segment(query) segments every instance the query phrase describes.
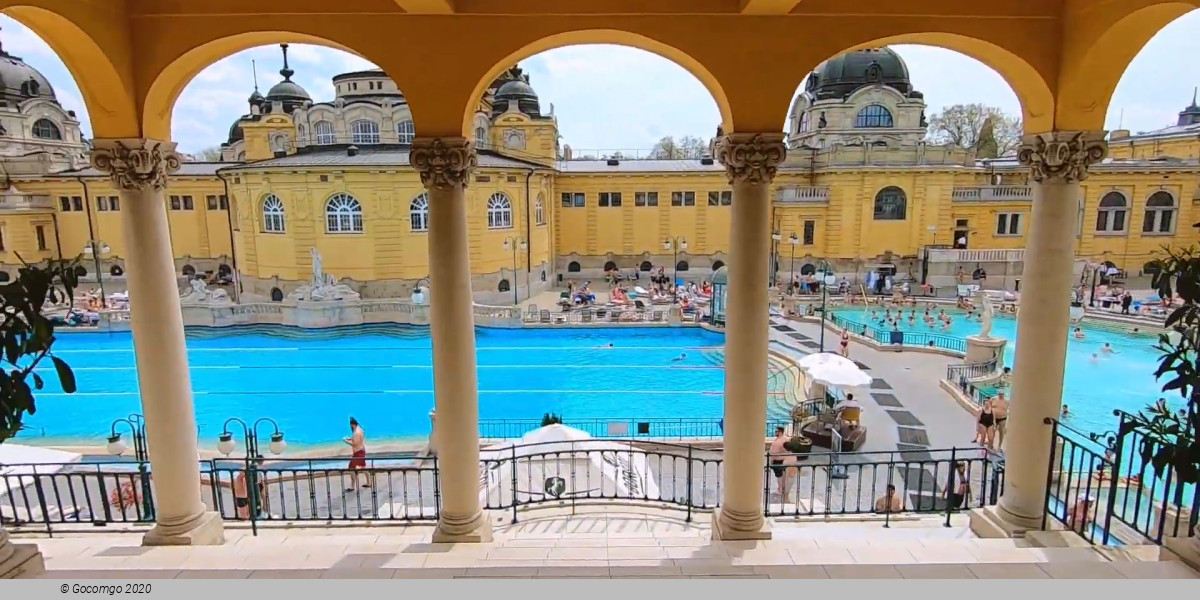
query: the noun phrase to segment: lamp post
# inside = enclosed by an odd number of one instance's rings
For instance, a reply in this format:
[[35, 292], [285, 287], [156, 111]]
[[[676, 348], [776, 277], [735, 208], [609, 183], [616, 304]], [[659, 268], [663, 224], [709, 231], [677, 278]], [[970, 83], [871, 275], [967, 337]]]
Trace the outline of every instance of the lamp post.
[[109, 245], [100, 240], [93, 240], [86, 242], [83, 252], [93, 258], [98, 285], [100, 290], [101, 302], [102, 307], [106, 306], [105, 292], [102, 277], [102, 268], [101, 259], [103, 255], [110, 253], [111, 249]]
[[511, 249], [513, 260], [513, 282], [512, 286], [514, 301], [514, 305], [519, 304], [518, 292], [517, 285], [518, 281], [517, 268], [517, 254], [518, 246], [521, 251], [525, 251], [528, 247], [525, 239], [519, 236], [515, 238], [511, 237], [506, 237], [503, 244], [503, 248], [507, 251]]
[[825, 348], [824, 344], [825, 334], [826, 307], [827, 297], [827, 290], [829, 286], [836, 282], [836, 277], [832, 272], [832, 268], [830, 264], [827, 260], [823, 259], [817, 263], [821, 270], [821, 281], [820, 279], [822, 293], [821, 312], [821, 323], [819, 341], [819, 352], [824, 352]]
[[770, 271], [768, 275], [768, 288], [775, 287], [778, 269], [778, 245], [782, 238], [777, 226], [773, 230], [771, 235], [772, 243], [770, 266]]
[[223, 455], [228, 456], [235, 450], [237, 445], [233, 438], [233, 434], [229, 430], [229, 424], [234, 423], [240, 425], [243, 430], [246, 451], [245, 456], [246, 490], [249, 506], [249, 513], [253, 531], [256, 536], [257, 530], [255, 518], [258, 514], [260, 498], [258, 496], [258, 490], [256, 474], [252, 461], [256, 463], [261, 458], [258, 442], [258, 427], [264, 423], [269, 423], [273, 428], [268, 449], [274, 455], [282, 454], [287, 449], [283, 434], [274, 420], [269, 418], [259, 418], [249, 425], [241, 419], [235, 417], [226, 420], [218, 440], [217, 449]]
[[138, 463], [139, 478], [141, 485], [141, 491], [143, 518], [148, 521], [154, 520], [153, 506], [148, 468], [149, 455], [145, 431], [145, 421], [143, 416], [139, 414], [132, 414], [125, 418], [116, 419], [111, 425], [110, 434], [107, 440], [107, 450], [111, 455], [120, 456], [128, 447], [122, 439], [122, 434], [117, 432], [118, 424], [127, 426], [131, 434], [135, 459]]
[[791, 288], [792, 282], [795, 278], [794, 262], [796, 247], [799, 245], [800, 241], [799, 237], [793, 232], [789, 238], [789, 243], [791, 247], [791, 251], [789, 269], [789, 291]]
[[664, 250], [673, 250], [673, 276], [671, 285], [672, 289], [672, 299], [674, 304], [677, 298], [677, 288], [678, 254], [680, 250], [687, 251], [687, 242], [685, 238], [680, 237], [668, 238], [664, 241], [663, 246]]

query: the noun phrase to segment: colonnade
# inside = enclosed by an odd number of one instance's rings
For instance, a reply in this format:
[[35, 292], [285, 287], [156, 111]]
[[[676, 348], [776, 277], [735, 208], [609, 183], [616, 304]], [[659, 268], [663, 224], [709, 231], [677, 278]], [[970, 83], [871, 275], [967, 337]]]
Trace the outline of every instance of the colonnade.
[[[173, 143], [148, 139], [96, 140], [92, 165], [111, 176], [123, 204], [133, 336], [155, 488], [157, 525], [144, 537], [144, 544], [222, 544], [222, 521], [202, 503], [195, 418], [184, 336], [163, 195], [171, 174], [180, 167]], [[1012, 407], [1009, 422], [1006, 487], [998, 507], [987, 514], [1008, 532], [1040, 527], [1050, 448], [1050, 429], [1041, 421], [1058, 414], [1062, 391], [1077, 202], [1088, 167], [1105, 156], [1103, 132], [1052, 132], [1026, 137], [1018, 158], [1029, 167], [1035, 193], [1019, 320]], [[763, 510], [769, 314], [766, 281], [768, 273], [770, 185], [786, 154], [782, 132], [730, 134], [718, 141], [716, 156], [725, 167], [733, 192], [727, 309], [723, 490], [722, 506], [713, 516], [713, 537], [720, 539], [766, 539], [771, 535]], [[491, 528], [480, 507], [479, 492], [478, 397], [465, 190], [476, 162], [473, 143], [463, 138], [419, 138], [412, 143], [411, 162], [429, 193], [431, 285], [438, 299], [430, 307], [435, 400], [442, 508], [434, 539], [439, 542], [489, 542]]]

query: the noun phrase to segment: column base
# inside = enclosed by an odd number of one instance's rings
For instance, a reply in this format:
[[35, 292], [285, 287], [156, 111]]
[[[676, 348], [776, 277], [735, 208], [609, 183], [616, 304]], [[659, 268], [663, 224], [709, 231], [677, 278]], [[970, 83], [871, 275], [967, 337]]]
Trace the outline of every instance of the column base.
[[1200, 572], [1200, 537], [1164, 537], [1163, 542], [1166, 549], [1174, 553], [1179, 560], [1187, 565], [1194, 570]]
[[0, 557], [7, 554], [7, 558], [0, 560], [0, 580], [22, 578], [33, 578], [37, 577], [45, 572], [45, 565], [44, 558], [36, 544], [12, 544], [5, 541], [0, 541]]
[[969, 510], [969, 517], [970, 528], [974, 534], [981, 538], [1016, 538], [1023, 537], [1027, 531], [1041, 530], [1041, 519], [1031, 519], [1012, 514], [997, 506], [990, 506], [983, 508]]
[[713, 513], [712, 518], [711, 539], [717, 541], [747, 541], [768, 540], [772, 539], [772, 530], [770, 521], [763, 517], [756, 528], [734, 528], [732, 523], [728, 523], [722, 508], [716, 508]]
[[182, 526], [165, 526], [161, 524], [157, 524], [143, 536], [142, 546], [199, 546], [222, 545], [225, 541], [223, 530], [223, 522], [219, 514], [215, 512], [204, 512], [196, 519]]
[[448, 525], [443, 519], [439, 521], [432, 535], [432, 543], [469, 543], [473, 544], [488, 543], [493, 540], [491, 523], [481, 514], [477, 523], [466, 526]]

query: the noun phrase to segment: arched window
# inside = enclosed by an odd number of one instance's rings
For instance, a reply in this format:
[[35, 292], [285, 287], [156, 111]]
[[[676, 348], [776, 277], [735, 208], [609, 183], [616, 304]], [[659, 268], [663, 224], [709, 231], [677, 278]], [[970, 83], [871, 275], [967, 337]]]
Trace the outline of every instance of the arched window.
[[799, 131], [804, 132], [808, 131], [810, 127], [810, 113], [806, 111], [801, 114], [799, 122]]
[[279, 302], [283, 301], [284, 297], [283, 291], [277, 287], [273, 287], [270, 292], [270, 297], [271, 301], [275, 302]]
[[297, 134], [298, 140], [303, 140], [307, 141], [306, 136], [307, 131], [304, 125], [299, 125], [297, 130]]
[[475, 127], [475, 142], [477, 147], [482, 148], [486, 148], [488, 144], [487, 133], [486, 129], [483, 127]]
[[715, 260], [712, 265], [712, 269], [714, 272], [724, 267], [725, 263], [724, 262], [720, 260]]
[[319, 121], [314, 125], [314, 129], [316, 138], [315, 142], [319, 145], [325, 145], [334, 144], [336, 141], [333, 123], [326, 121]]
[[505, 194], [499, 192], [492, 195], [487, 202], [487, 219], [489, 229], [500, 229], [511, 228], [513, 225], [511, 202]]
[[358, 120], [351, 123], [352, 143], [357, 144], [376, 144], [380, 143], [380, 135], [378, 123], [368, 120]]
[[580, 263], [576, 261], [573, 261], [568, 264], [567, 269], [568, 272], [581, 272], [581, 267]]
[[540, 280], [544, 283], [547, 279], [547, 274], [545, 270], [542, 270], [540, 274]]
[[498, 292], [507, 292], [511, 291], [511, 287], [509, 281], [506, 279], [502, 279], [498, 285]]
[[894, 126], [893, 117], [889, 110], [885, 107], [881, 105], [868, 105], [859, 111], [856, 118], [856, 128], [890, 128]]
[[874, 203], [874, 220], [906, 220], [906, 196], [903, 190], [898, 187], [890, 186], [879, 191], [876, 196]]
[[429, 219], [429, 212], [428, 194], [423, 192], [411, 201], [410, 208], [410, 223], [411, 231], [416, 232], [428, 231]]
[[285, 212], [283, 203], [278, 197], [272, 194], [268, 194], [263, 200], [262, 209], [263, 232], [280, 233], [285, 232]]
[[185, 264], [181, 270], [181, 274], [188, 277], [193, 276], [197, 273], [195, 267], [190, 264]]
[[607, 261], [604, 265], [604, 271], [607, 272], [614, 271], [618, 268], [615, 262], [611, 261]]
[[344, 193], [338, 193], [331, 197], [326, 203], [326, 232], [331, 233], [350, 233], [363, 231], [363, 218], [361, 204], [354, 197]]
[[639, 270], [642, 272], [650, 272], [653, 267], [652, 263], [649, 261], [643, 261], [639, 266]]
[[1099, 204], [1095, 231], [1100, 232], [1120, 233], [1126, 231], [1126, 222], [1128, 202], [1125, 196], [1117, 191], [1110, 191], [1102, 197]]
[[402, 144], [411, 144], [415, 137], [415, 128], [412, 120], [405, 120], [400, 122], [397, 126], [398, 142]]
[[1147, 200], [1143, 224], [1143, 233], [1149, 234], [1160, 233], [1173, 233], [1174, 227], [1176, 204], [1173, 196], [1167, 191], [1158, 191], [1151, 195]]
[[535, 223], [538, 225], [546, 225], [546, 220], [544, 208], [544, 199], [543, 194], [539, 193], [535, 203]]
[[62, 135], [60, 129], [54, 122], [45, 118], [37, 120], [33, 125], [32, 132], [33, 136], [40, 139], [57, 140], [62, 140]]
[[689, 264], [685, 261], [679, 261], [676, 266], [676, 271], [689, 271]]

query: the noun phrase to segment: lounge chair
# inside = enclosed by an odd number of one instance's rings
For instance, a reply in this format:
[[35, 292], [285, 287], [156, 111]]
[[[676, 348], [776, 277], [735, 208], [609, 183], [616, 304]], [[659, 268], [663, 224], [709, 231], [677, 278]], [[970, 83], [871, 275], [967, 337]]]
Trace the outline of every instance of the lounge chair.
[[642, 300], [638, 299], [634, 299], [634, 306], [639, 310], [644, 310], [647, 308], [645, 304]]
[[591, 310], [587, 309], [583, 309], [580, 314], [580, 321], [583, 323], [591, 323], [593, 315]]
[[543, 324], [550, 324], [553, 322], [552, 320], [550, 311], [544, 309], [540, 311], [540, 318], [539, 322]]
[[664, 311], [659, 311], [655, 310], [657, 311], [653, 311], [653, 322], [659, 322], [663, 321]]
[[526, 322], [535, 322], [538, 320], [539, 310], [536, 304], [530, 304], [525, 319]]

